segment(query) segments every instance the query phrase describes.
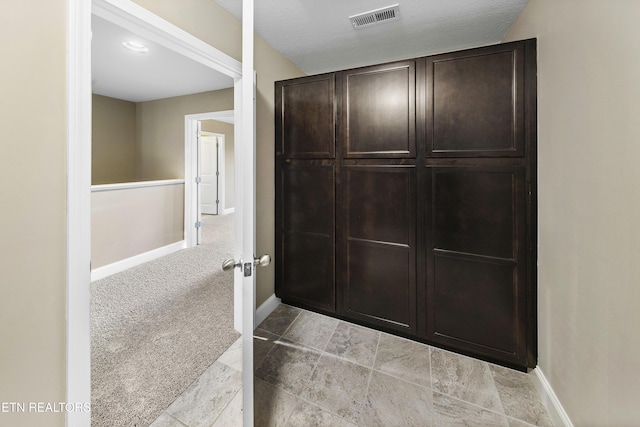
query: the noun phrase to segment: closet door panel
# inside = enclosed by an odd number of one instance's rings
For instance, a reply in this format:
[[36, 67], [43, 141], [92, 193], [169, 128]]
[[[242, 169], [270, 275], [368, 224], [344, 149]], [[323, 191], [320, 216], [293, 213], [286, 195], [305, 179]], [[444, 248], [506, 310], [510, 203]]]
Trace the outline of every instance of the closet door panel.
[[354, 315], [362, 319], [381, 321], [393, 324], [395, 328], [403, 330], [412, 330], [414, 322], [412, 318], [412, 305], [415, 305], [415, 298], [412, 294], [413, 290], [411, 273], [412, 263], [412, 257], [406, 248], [369, 241], [350, 240], [348, 250], [349, 269], [348, 274], [348, 299], [349, 314]]
[[514, 258], [514, 218], [516, 214], [514, 201], [514, 176], [511, 172], [479, 171], [449, 171], [451, 172], [437, 173], [433, 195], [434, 215], [434, 247], [462, 253], [472, 253], [495, 257]]
[[524, 83], [524, 48], [522, 44], [507, 44], [492, 47], [435, 56], [427, 58], [427, 90], [428, 94], [427, 107], [427, 156], [438, 157], [511, 157], [524, 155], [524, 112], [525, 106]]
[[276, 100], [279, 110], [276, 119], [276, 128], [278, 145], [277, 152], [288, 158], [335, 158], [335, 82], [335, 74], [328, 74], [276, 83]]
[[510, 263], [492, 263], [485, 260], [462, 259], [435, 253], [434, 267], [435, 285], [433, 292], [434, 303], [437, 307], [433, 314], [433, 329], [438, 336], [451, 342], [458, 341], [477, 344], [491, 348], [498, 352], [513, 353], [515, 348], [517, 339], [514, 324], [517, 320], [517, 291], [514, 287], [514, 265]]
[[415, 157], [415, 61], [405, 62], [365, 68], [343, 72], [343, 155], [347, 158], [369, 158], [382, 157], [391, 158], [402, 157], [406, 158]]
[[278, 202], [277, 206], [276, 229], [279, 235], [277, 249], [279, 255], [276, 267], [276, 295], [282, 299], [331, 312], [335, 311], [335, 168], [331, 161], [319, 161], [299, 160], [286, 163], [280, 169]]
[[524, 211], [526, 207], [524, 166], [463, 166], [429, 166], [426, 206], [428, 228], [427, 235], [427, 336], [435, 342], [519, 366], [526, 366], [526, 259]]
[[282, 267], [281, 287], [278, 296], [286, 300], [297, 301], [309, 306], [329, 311], [334, 311], [335, 307], [334, 274], [334, 261], [333, 242], [331, 236], [321, 235], [316, 235], [309, 233], [285, 232], [283, 238], [283, 259], [287, 260]]
[[342, 218], [344, 222], [343, 243], [345, 257], [342, 284], [344, 305], [343, 314], [354, 319], [404, 332], [416, 330], [416, 286], [415, 247], [416, 175], [415, 166], [385, 165], [369, 165], [365, 166], [347, 166], [343, 168]]

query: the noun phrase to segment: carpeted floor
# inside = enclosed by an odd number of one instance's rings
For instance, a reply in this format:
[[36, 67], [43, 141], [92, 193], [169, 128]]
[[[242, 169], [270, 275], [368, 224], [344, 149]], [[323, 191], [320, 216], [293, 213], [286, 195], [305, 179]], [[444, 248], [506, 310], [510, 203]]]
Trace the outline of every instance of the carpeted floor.
[[147, 426], [240, 336], [233, 328], [233, 277], [220, 269], [222, 261], [233, 255], [233, 214], [224, 216], [203, 216], [203, 245], [184, 250], [91, 283], [92, 427]]

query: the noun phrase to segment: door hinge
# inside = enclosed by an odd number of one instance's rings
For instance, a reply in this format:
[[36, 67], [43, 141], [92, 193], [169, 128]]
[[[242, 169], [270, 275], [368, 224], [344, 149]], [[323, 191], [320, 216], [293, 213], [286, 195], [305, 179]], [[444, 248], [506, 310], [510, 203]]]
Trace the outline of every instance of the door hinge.
[[198, 175], [195, 179], [195, 183], [200, 184], [201, 182], [201, 177], [199, 176]]
[[195, 227], [196, 229], [201, 228], [202, 223], [200, 222], [202, 221], [198, 221], [195, 223]]

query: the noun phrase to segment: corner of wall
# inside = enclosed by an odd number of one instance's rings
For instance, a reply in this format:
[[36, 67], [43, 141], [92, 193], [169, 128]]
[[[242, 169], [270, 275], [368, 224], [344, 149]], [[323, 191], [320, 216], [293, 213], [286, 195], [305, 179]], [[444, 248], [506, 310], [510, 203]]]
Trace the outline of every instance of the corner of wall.
[[549, 415], [556, 426], [572, 427], [574, 426], [560, 401], [545, 376], [541, 368], [538, 365], [530, 374], [534, 384]]

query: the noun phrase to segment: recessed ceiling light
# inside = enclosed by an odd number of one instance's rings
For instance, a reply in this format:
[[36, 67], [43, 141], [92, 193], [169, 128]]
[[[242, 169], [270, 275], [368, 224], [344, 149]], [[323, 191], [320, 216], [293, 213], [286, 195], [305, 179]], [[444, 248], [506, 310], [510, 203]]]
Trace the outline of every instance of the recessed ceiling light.
[[134, 41], [127, 41], [122, 43], [124, 47], [138, 53], [147, 53], [149, 50], [149, 48], [142, 44]]

